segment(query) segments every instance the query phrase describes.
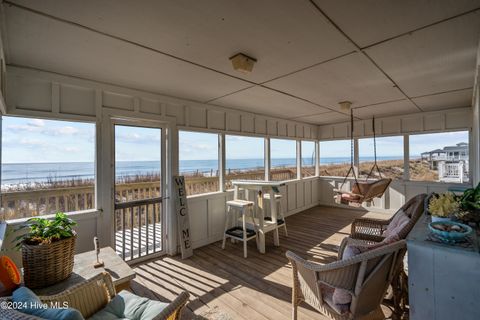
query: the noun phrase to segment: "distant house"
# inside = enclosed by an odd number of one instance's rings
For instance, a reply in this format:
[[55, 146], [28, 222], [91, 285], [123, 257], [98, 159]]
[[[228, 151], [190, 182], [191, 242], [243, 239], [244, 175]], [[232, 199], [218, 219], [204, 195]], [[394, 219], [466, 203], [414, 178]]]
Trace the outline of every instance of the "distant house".
[[437, 149], [430, 151], [421, 153], [421, 159], [429, 161], [432, 169], [436, 169], [437, 167], [438, 161], [442, 161], [455, 162], [462, 160], [463, 161], [468, 161], [469, 155], [469, 150], [468, 143], [462, 142], [452, 146], [447, 146], [442, 149]]
[[442, 149], [437, 149], [422, 153], [421, 156], [422, 160], [429, 161], [431, 170], [438, 170], [440, 181], [451, 182], [463, 182], [468, 180], [469, 164], [469, 147], [468, 143], [462, 142], [452, 146], [447, 146]]

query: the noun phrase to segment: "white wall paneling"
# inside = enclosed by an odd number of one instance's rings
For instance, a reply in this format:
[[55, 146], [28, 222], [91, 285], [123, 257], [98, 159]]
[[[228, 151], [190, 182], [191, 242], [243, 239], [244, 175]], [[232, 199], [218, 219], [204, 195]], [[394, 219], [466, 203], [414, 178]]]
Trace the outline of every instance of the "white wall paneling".
[[[221, 132], [244, 133], [273, 136], [288, 136], [293, 138], [316, 139], [317, 129], [314, 125], [259, 115], [227, 108], [199, 103], [117, 86], [25, 68], [13, 67], [8, 67], [7, 79], [8, 81], [7, 114], [43, 117], [49, 117], [72, 120], [75, 116], [79, 120], [96, 119], [95, 92], [99, 91], [101, 95], [101, 104], [103, 108], [134, 112], [135, 116], [147, 118], [153, 115], [174, 117], [177, 126], [186, 128], [199, 129], [211, 129]], [[59, 112], [54, 112], [53, 108], [55, 101], [59, 101]], [[53, 85], [59, 85], [57, 92], [53, 89]]]
[[[368, 207], [365, 203], [362, 208], [365, 210], [390, 213], [395, 211], [411, 198], [421, 193], [428, 193], [435, 192], [440, 193], [448, 191], [450, 188], [454, 188], [460, 186], [457, 184], [449, 183], [427, 182], [394, 180], [385, 193], [380, 199], [375, 199], [373, 203]], [[333, 189], [339, 189], [343, 180], [343, 177], [319, 177], [318, 187], [319, 203], [321, 205], [350, 208], [345, 205], [336, 204], [333, 199], [334, 194]], [[353, 180], [349, 178], [344, 188], [344, 189], [348, 191]]]
[[[419, 133], [438, 132], [448, 130], [460, 130], [464, 129], [469, 130], [472, 126], [472, 108], [456, 108], [447, 110], [410, 114], [392, 117], [376, 118], [376, 132], [377, 136], [382, 136], [401, 135], [407, 133]], [[319, 140], [333, 140], [349, 138], [350, 134], [349, 127], [349, 122], [318, 126], [318, 134]], [[354, 134], [357, 138], [373, 136], [371, 120], [356, 120], [354, 123]]]

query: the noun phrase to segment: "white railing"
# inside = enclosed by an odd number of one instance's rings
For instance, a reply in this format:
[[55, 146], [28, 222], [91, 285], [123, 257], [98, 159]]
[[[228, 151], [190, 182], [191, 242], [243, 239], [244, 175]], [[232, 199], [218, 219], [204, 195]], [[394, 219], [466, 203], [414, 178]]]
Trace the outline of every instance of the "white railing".
[[125, 260], [133, 260], [144, 256], [162, 251], [162, 243], [163, 229], [161, 209], [162, 211], [162, 197], [155, 197], [153, 198], [115, 203], [115, 248], [117, 253]]
[[456, 182], [463, 183], [468, 176], [468, 172], [465, 171], [465, 165], [463, 161], [450, 163], [442, 161], [438, 165], [438, 173], [440, 181], [449, 182]]
[[458, 155], [454, 156], [442, 155], [432, 155], [431, 158], [431, 160], [440, 161], [459, 161], [461, 160], [466, 161], [470, 158], [469, 157], [468, 155]]

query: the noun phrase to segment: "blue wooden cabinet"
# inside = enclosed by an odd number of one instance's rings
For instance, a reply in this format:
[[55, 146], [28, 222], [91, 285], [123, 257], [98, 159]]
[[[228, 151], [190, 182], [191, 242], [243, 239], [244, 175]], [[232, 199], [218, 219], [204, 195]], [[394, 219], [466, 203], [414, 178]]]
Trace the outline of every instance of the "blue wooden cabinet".
[[408, 256], [410, 319], [415, 320], [423, 320], [436, 319], [440, 320], [471, 319], [480, 320], [480, 256], [478, 238], [476, 234], [474, 238], [474, 246], [467, 248], [447, 245], [426, 240], [429, 234], [428, 223], [432, 220], [427, 216], [422, 216], [407, 238]]

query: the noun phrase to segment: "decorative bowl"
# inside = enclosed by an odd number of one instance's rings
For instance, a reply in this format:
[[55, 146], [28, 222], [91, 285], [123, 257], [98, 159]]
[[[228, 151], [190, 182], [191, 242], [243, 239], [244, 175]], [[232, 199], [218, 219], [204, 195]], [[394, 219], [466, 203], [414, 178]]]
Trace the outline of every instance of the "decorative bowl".
[[[464, 240], [468, 236], [473, 233], [473, 229], [469, 226], [461, 223], [450, 221], [439, 221], [435, 222], [432, 222], [429, 224], [429, 228], [432, 233], [442, 240], [444, 240], [447, 242], [455, 242]], [[452, 231], [445, 231], [435, 228], [435, 226], [442, 226], [445, 228], [450, 228], [454, 226], [460, 227], [464, 232], [451, 230]]]

